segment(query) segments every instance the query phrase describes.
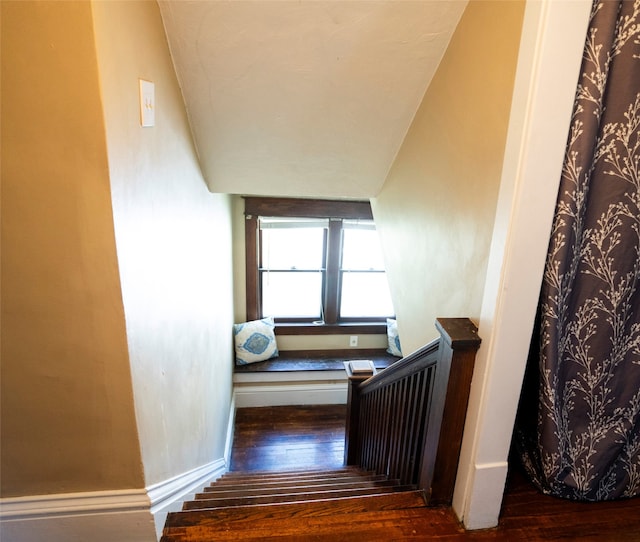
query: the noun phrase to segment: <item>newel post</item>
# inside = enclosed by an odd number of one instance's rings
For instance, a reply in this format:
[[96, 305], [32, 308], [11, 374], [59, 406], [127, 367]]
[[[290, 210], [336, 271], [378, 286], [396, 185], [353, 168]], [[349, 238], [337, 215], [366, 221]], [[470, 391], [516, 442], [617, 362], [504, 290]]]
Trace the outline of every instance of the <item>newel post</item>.
[[[445, 392], [442, 404], [440, 429], [434, 443], [437, 447], [432, 468], [429, 500], [429, 504], [451, 504], [455, 483], [472, 378], [476, 354], [481, 342], [475, 324], [467, 318], [437, 318], [436, 326], [441, 335], [439, 346], [438, 374], [437, 379], [445, 383], [440, 388], [440, 393]], [[428, 453], [433, 453], [433, 449]]]
[[365, 380], [371, 377], [371, 374], [365, 375], [353, 374], [350, 367], [349, 362], [344, 362], [344, 364], [348, 379], [348, 384], [347, 407], [345, 432], [344, 465], [359, 465], [359, 453], [358, 444], [359, 440], [360, 412], [360, 395], [359, 384]]

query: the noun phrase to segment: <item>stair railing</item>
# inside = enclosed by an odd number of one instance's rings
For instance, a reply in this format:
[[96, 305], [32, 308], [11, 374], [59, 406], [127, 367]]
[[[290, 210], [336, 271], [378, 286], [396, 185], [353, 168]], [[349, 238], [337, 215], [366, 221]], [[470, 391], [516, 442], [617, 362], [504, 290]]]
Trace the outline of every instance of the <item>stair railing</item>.
[[402, 485], [413, 485], [425, 491], [430, 504], [450, 504], [452, 499], [473, 370], [476, 352], [480, 344], [476, 326], [468, 318], [439, 318], [435, 323], [441, 337], [369, 378], [350, 373], [346, 364], [349, 380], [345, 448], [345, 464], [353, 465], [398, 479]]

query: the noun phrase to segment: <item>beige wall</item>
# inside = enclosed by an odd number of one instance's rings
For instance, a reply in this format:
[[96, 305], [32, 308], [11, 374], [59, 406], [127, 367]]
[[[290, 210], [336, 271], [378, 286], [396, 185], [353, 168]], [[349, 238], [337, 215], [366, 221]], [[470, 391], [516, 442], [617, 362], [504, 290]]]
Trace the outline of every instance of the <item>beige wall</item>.
[[501, 170], [524, 6], [524, 2], [497, 2], [477, 0], [469, 3], [380, 193], [372, 202], [374, 215], [381, 237], [404, 353], [409, 353], [436, 336], [433, 324], [437, 317], [468, 316], [475, 319], [479, 317]]
[[1, 2], [2, 30], [2, 396], [2, 493], [3, 497], [109, 489], [138, 488], [144, 485], [135, 417], [112, 215], [105, 136], [101, 107], [90, 3], [77, 2]]
[[[144, 1], [120, 2], [93, 2], [98, 57], [104, 105], [115, 227], [137, 417], [147, 486], [223, 457], [231, 399], [233, 298], [230, 197], [209, 193], [200, 173], [180, 91], [172, 64], [157, 3]], [[139, 127], [138, 78], [147, 79], [155, 83], [156, 118], [155, 127]]]
[[[2, 442], [2, 497], [146, 487], [223, 457], [231, 398], [233, 287], [231, 264], [231, 204], [227, 196], [210, 194], [202, 181], [156, 2], [2, 2]], [[138, 78], [150, 79], [156, 83], [156, 128], [139, 127]]]

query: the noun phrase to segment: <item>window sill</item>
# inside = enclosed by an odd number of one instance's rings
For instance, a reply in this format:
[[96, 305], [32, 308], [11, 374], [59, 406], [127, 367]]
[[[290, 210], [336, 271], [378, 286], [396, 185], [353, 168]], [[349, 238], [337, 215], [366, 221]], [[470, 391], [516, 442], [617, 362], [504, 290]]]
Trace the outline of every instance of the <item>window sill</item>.
[[297, 323], [299, 324], [280, 323], [276, 323], [275, 328], [276, 335], [343, 335], [366, 334], [387, 334], [387, 328], [386, 323], [378, 322], [369, 322], [365, 323], [320, 324]]

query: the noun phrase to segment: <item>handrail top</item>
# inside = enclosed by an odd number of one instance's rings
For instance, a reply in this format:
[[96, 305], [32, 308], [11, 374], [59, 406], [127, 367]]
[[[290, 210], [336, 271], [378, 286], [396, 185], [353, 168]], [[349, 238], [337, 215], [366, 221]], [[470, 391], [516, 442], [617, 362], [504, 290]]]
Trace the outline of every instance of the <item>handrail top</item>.
[[478, 327], [468, 318], [437, 318], [435, 325], [443, 340], [455, 349], [469, 347], [473, 347], [477, 348], [482, 341], [478, 335]]
[[[433, 341], [406, 356], [362, 382], [359, 387], [362, 392], [384, 384], [386, 382], [394, 379], [396, 375], [403, 375], [408, 372], [412, 372], [420, 370], [429, 365], [437, 363], [437, 356], [440, 339], [434, 339]], [[415, 363], [417, 362], [424, 361], [424, 363]]]
[[428, 355], [434, 351], [438, 351], [438, 344], [440, 339], [436, 338], [430, 342], [425, 345], [421, 347], [397, 361], [387, 368], [396, 367], [400, 364], [412, 363], [415, 359], [422, 358]]
[[394, 375], [404, 373], [409, 370], [420, 370], [420, 365], [408, 369], [408, 365], [413, 365], [417, 360], [426, 361], [422, 365], [426, 366], [430, 363], [435, 363], [436, 359], [428, 359], [436, 354], [441, 340], [454, 349], [478, 348], [481, 342], [476, 325], [468, 318], [436, 318], [435, 326], [441, 336], [423, 346], [369, 378], [360, 383], [360, 387], [362, 391], [376, 387], [386, 381], [394, 379]]

